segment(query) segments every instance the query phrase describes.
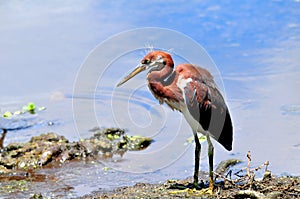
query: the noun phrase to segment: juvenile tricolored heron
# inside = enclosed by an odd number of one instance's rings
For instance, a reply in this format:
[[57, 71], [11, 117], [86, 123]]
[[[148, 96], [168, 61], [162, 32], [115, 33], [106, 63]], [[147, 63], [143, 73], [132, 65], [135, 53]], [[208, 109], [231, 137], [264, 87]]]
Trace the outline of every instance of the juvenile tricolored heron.
[[170, 54], [162, 51], [152, 51], [145, 56], [137, 67], [116, 86], [120, 86], [139, 73], [149, 69], [148, 76], [147, 74], [148, 87], [157, 100], [158, 99], [160, 104], [165, 102], [171, 109], [180, 111], [183, 115], [193, 130], [194, 138], [196, 146], [195, 149], [194, 186], [198, 188], [198, 178], [201, 146], [197, 134], [198, 131], [207, 137], [208, 146], [209, 168], [209, 173], [210, 179], [209, 188], [213, 189], [214, 185], [213, 176], [213, 160], [214, 148], [210, 139], [211, 136], [220, 143], [227, 150], [232, 150], [233, 134], [233, 130], [232, 123], [228, 108], [209, 71], [205, 69], [192, 64], [179, 64], [174, 70], [174, 63]]

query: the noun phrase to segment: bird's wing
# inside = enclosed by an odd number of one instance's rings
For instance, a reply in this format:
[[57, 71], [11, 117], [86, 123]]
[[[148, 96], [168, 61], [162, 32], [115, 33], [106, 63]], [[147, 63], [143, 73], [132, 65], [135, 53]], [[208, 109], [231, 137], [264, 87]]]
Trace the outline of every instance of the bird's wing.
[[231, 118], [226, 104], [212, 77], [208, 71], [204, 69], [195, 67], [197, 71], [195, 71], [189, 75], [190, 81], [186, 85], [184, 89], [185, 101], [187, 107], [190, 113], [195, 120], [199, 122], [203, 129], [208, 132], [211, 136], [221, 144], [228, 150], [232, 150], [233, 131]]

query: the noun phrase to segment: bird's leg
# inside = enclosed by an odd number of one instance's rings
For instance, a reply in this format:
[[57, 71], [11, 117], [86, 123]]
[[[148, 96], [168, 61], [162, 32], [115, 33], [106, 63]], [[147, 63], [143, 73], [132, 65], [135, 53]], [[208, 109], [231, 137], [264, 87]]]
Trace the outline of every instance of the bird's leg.
[[209, 174], [210, 180], [209, 185], [209, 189], [213, 190], [214, 188], [213, 173], [213, 161], [214, 151], [214, 147], [210, 139], [210, 137], [211, 136], [207, 135], [208, 146], [208, 150], [209, 166]]
[[4, 148], [3, 147], [4, 138], [5, 138], [7, 131], [6, 129], [2, 129], [3, 132], [2, 133], [0, 140], [0, 149]]
[[200, 159], [201, 145], [198, 138], [197, 133], [198, 132], [194, 132], [194, 136], [195, 144], [196, 145], [195, 148], [195, 159], [194, 176], [194, 187], [198, 188], [198, 179], [199, 169]]

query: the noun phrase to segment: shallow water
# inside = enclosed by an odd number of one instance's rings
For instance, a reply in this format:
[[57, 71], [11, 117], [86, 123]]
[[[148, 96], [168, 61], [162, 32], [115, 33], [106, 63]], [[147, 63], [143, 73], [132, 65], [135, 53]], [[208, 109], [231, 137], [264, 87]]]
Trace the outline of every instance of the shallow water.
[[[104, 127], [119, 126], [127, 129], [129, 134], [139, 134], [153, 137], [156, 141], [144, 151], [130, 153], [117, 160], [81, 163], [72, 163], [61, 169], [48, 169], [39, 171], [53, 177], [53, 190], [42, 181], [38, 190], [47, 196], [54, 192], [66, 196], [78, 196], [99, 189], [107, 189], [139, 182], [162, 182], [168, 179], [191, 177], [193, 170], [193, 145], [185, 142], [192, 134], [189, 127], [179, 113], [171, 111], [167, 106], [160, 106], [147, 89], [143, 74], [116, 90], [114, 86], [122, 77], [136, 66], [145, 53], [142, 49], [125, 54], [114, 60], [101, 75], [95, 77], [98, 82], [94, 91], [73, 95], [73, 88], [79, 68], [94, 47], [105, 39], [121, 31], [137, 27], [158, 26], [174, 29], [183, 33], [192, 38], [205, 48], [216, 64], [223, 80], [227, 102], [232, 114], [235, 128], [233, 152], [226, 152], [220, 145], [215, 144], [215, 163], [228, 158], [246, 159], [246, 152], [251, 150], [253, 167], [269, 160], [271, 171], [276, 174], [300, 175], [300, 141], [299, 136], [300, 76], [300, 28], [299, 19], [300, 1], [290, 1], [212, 2], [193, 2], [189, 5], [182, 3], [166, 3], [158, 2], [151, 4], [143, 3], [131, 4], [123, 2], [118, 5], [91, 1], [79, 2], [48, 2], [42, 5], [35, 2], [27, 3], [18, 1], [0, 2], [1, 36], [0, 40], [1, 92], [0, 104], [1, 112], [18, 110], [32, 100], [37, 106], [46, 106], [46, 110], [38, 113], [41, 122], [32, 127], [8, 133], [5, 143], [29, 141], [30, 137], [48, 131], [54, 131], [73, 141], [90, 136], [89, 129], [99, 125]], [[81, 104], [79, 117], [73, 115], [73, 100]], [[202, 152], [202, 170], [207, 170], [206, 152]], [[25, 194], [37, 191], [34, 183]], [[184, 58], [176, 56], [176, 63], [185, 62]], [[94, 107], [93, 115], [87, 111], [91, 103]], [[114, 169], [103, 171], [104, 165]], [[145, 46], [154, 45], [145, 41]], [[128, 15], [127, 10], [132, 10], [132, 14]], [[169, 7], [162, 12], [161, 7]], [[74, 122], [84, 124], [79, 127]], [[170, 49], [176, 53], [179, 49]], [[100, 71], [105, 66], [99, 66]]]

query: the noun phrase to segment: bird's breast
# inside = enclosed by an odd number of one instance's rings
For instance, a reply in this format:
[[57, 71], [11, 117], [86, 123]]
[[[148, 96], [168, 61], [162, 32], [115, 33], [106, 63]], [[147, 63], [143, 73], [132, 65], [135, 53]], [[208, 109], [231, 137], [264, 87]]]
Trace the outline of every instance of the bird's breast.
[[179, 90], [183, 91], [181, 92], [184, 93], [184, 90], [188, 83], [192, 82], [193, 81], [192, 78], [184, 78], [184, 77], [183, 75], [179, 75], [179, 76], [176, 83], [177, 87], [181, 89]]

